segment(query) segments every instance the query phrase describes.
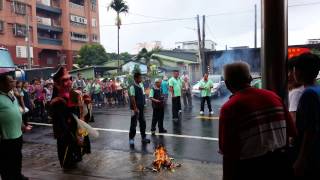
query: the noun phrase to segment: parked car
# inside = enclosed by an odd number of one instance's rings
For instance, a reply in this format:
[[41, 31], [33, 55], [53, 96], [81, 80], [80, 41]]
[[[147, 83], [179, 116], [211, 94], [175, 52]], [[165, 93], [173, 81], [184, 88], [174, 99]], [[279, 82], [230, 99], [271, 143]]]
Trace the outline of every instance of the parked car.
[[[226, 86], [222, 75], [209, 75], [208, 79], [212, 81], [213, 83], [213, 87], [211, 91], [212, 92], [212, 96], [217, 97], [219, 97], [224, 94], [228, 92], [228, 91]], [[192, 88], [192, 95], [196, 97], [201, 97], [200, 94], [199, 85], [200, 87], [200, 81], [198, 81]]]

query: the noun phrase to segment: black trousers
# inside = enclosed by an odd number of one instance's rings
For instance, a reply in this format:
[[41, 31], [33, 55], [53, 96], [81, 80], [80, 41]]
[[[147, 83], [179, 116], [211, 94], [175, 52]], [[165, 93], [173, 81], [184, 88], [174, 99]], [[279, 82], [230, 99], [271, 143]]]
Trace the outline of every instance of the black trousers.
[[136, 133], [136, 129], [138, 121], [140, 121], [139, 122], [141, 137], [144, 138], [146, 137], [146, 132], [145, 134], [146, 128], [146, 123], [144, 115], [144, 107], [138, 107], [139, 112], [131, 116], [131, 122], [130, 126], [129, 139], [133, 139], [135, 137]]
[[211, 98], [208, 96], [204, 97], [201, 97], [201, 111], [205, 111], [204, 110], [205, 101], [207, 101], [208, 108], [210, 112], [212, 111], [211, 102]]
[[159, 131], [160, 131], [164, 130], [163, 126], [164, 114], [164, 108], [155, 108], [157, 109], [153, 109], [153, 115], [152, 120], [151, 131], [155, 131], [156, 130], [156, 126], [158, 123], [158, 127]]
[[81, 149], [74, 140], [71, 140], [71, 137], [61, 137], [57, 138], [57, 149], [59, 161], [62, 168], [68, 168], [74, 165], [78, 162], [80, 162], [82, 159]]
[[122, 104], [121, 103], [123, 104], [123, 90], [117, 90], [117, 98], [118, 104]]
[[16, 139], [5, 140], [1, 140], [0, 145], [0, 173], [2, 180], [21, 180], [22, 178], [21, 170], [22, 168], [22, 141], [23, 143], [22, 136]]
[[274, 179], [293, 179], [292, 176], [292, 165], [288, 160], [286, 152], [282, 152], [279, 150], [275, 150], [277, 151], [267, 153], [267, 154], [262, 156], [246, 160], [240, 160], [237, 164], [238, 169], [237, 167], [236, 173], [234, 177], [234, 179], [240, 179], [238, 180], [247, 179], [271, 180]]
[[172, 97], [172, 115], [174, 119], [177, 118], [179, 118], [179, 112], [181, 109], [181, 103], [180, 96], [175, 96], [177, 97]]
[[34, 114], [35, 112], [37, 117], [42, 119], [42, 120], [46, 118], [45, 111], [45, 106], [43, 101], [40, 101], [36, 99], [34, 102], [35, 103], [35, 107]]

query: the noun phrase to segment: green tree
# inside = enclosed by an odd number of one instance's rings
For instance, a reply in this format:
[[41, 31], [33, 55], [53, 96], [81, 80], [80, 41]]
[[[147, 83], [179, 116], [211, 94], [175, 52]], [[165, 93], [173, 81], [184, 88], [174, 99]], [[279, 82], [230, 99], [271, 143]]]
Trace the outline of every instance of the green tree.
[[128, 53], [129, 52], [124, 52], [120, 54], [120, 56], [121, 60], [128, 61], [132, 59], [133, 57], [134, 56]]
[[103, 46], [99, 44], [87, 44], [83, 46], [82, 46], [79, 52], [79, 56], [76, 61], [77, 64], [81, 67], [88, 65], [98, 65], [103, 64], [103, 63], [108, 61], [109, 59], [109, 57], [106, 52]]
[[109, 8], [113, 9], [117, 14], [116, 21], [117, 28], [118, 50], [118, 71], [120, 71], [120, 67], [119, 46], [119, 33], [121, 24], [121, 20], [120, 15], [122, 13], [128, 13], [129, 9], [129, 6], [128, 6], [126, 1], [122, 0], [112, 0], [108, 7]]
[[138, 52], [137, 58], [136, 60], [138, 61], [146, 64], [148, 69], [148, 72], [150, 72], [150, 69], [151, 65], [157, 64], [155, 63], [157, 62], [160, 67], [162, 64], [162, 63], [161, 59], [157, 56], [153, 55], [158, 52], [159, 52], [160, 49], [154, 49], [150, 51], [149, 52], [146, 48], [142, 48], [139, 53]]
[[[124, 53], [120, 53], [119, 58], [121, 60], [127, 61], [131, 60], [134, 56], [130, 54], [127, 52], [122, 52]], [[113, 60], [117, 60], [118, 58], [118, 57], [117, 53], [108, 53], [109, 57]]]
[[108, 57], [109, 56], [111, 60], [117, 60], [118, 58], [118, 57], [117, 53], [108, 53]]

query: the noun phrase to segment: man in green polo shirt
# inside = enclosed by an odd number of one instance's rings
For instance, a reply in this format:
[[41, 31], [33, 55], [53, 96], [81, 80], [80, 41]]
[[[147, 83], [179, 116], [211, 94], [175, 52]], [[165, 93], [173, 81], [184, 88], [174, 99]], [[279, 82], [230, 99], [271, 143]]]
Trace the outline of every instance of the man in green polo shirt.
[[176, 121], [181, 117], [181, 100], [180, 98], [182, 90], [182, 81], [179, 76], [179, 71], [177, 70], [173, 72], [173, 78], [172, 76], [169, 80], [169, 84], [170, 90], [172, 97], [172, 112], [173, 120]]
[[23, 180], [28, 179], [21, 174], [22, 162], [22, 116], [19, 107], [17, 99], [13, 96], [12, 90], [15, 85], [15, 80], [8, 74], [0, 74], [0, 136], [0, 173], [2, 180]]
[[212, 111], [211, 102], [211, 91], [213, 87], [213, 83], [212, 81], [208, 79], [208, 74], [205, 74], [203, 80], [201, 81], [200, 82], [199, 88], [201, 92], [201, 106], [200, 115], [203, 115], [204, 113], [204, 106], [206, 100], [207, 102], [207, 103], [210, 115], [212, 115], [215, 113]]

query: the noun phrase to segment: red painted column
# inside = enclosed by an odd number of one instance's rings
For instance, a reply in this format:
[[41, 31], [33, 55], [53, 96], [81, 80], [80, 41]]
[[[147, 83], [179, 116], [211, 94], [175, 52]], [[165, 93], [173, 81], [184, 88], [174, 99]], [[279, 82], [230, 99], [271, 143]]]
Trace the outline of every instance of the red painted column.
[[38, 66], [40, 65], [40, 61], [39, 52], [41, 52], [41, 49], [37, 48], [38, 47], [33, 47], [33, 60], [32, 58], [33, 62], [33, 65]]
[[72, 70], [73, 62], [73, 51], [71, 50], [67, 50], [65, 51], [66, 55], [66, 62], [67, 70]]

